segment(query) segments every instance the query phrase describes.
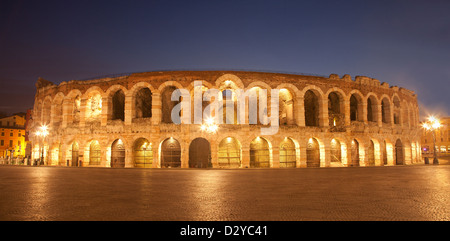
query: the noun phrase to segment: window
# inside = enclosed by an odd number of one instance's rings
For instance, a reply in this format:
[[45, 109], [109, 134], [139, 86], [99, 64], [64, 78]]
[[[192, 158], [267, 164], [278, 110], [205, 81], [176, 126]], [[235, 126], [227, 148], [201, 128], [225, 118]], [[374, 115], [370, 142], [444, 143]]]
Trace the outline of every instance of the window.
[[2, 131], [1, 136], [5, 136], [5, 133], [3, 132]]
[[4, 146], [4, 140], [1, 140], [0, 143], [1, 146]]
[[13, 136], [13, 132], [11, 130], [10, 134], [11, 138]]
[[19, 137], [21, 137], [21, 133], [19, 131], [18, 136]]
[[9, 142], [9, 146], [12, 147], [13, 145], [13, 140], [10, 140]]

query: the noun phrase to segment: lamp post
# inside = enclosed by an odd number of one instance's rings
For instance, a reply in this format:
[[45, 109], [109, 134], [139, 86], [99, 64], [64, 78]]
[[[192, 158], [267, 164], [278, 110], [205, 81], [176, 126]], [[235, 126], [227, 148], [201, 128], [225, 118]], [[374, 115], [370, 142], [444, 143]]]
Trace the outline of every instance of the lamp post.
[[436, 130], [440, 128], [442, 126], [440, 122], [436, 117], [432, 116], [430, 117], [429, 117], [427, 121], [423, 123], [422, 127], [426, 130], [432, 132], [433, 140], [433, 144], [434, 156], [433, 163], [434, 165], [438, 165], [439, 163], [437, 156], [436, 143]]
[[45, 143], [45, 137], [49, 134], [48, 129], [49, 128], [45, 125], [42, 125], [39, 129], [35, 134], [39, 137], [39, 144], [41, 156], [40, 157], [38, 165], [40, 165], [40, 163], [43, 163], [44, 159], [44, 150], [43, 143]]

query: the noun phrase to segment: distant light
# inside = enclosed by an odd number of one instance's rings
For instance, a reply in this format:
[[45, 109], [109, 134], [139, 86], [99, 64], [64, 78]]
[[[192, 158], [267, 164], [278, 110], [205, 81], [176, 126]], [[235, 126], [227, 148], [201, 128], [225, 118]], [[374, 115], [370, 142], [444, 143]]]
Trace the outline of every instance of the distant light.
[[214, 122], [214, 118], [210, 117], [205, 122], [205, 124], [202, 124], [200, 128], [201, 128], [202, 131], [205, 131], [211, 133], [216, 133], [218, 129], [218, 124], [217, 126]]
[[438, 129], [442, 126], [439, 119], [433, 116], [430, 116], [428, 119], [428, 121], [423, 123], [422, 126], [424, 129], [429, 130], [434, 130]]

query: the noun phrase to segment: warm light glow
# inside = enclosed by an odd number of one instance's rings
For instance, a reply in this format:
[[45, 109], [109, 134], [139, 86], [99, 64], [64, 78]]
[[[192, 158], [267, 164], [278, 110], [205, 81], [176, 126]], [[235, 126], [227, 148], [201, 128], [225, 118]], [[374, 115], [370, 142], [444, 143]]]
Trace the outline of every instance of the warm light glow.
[[434, 130], [438, 129], [442, 126], [440, 122], [440, 120], [433, 116], [430, 116], [428, 119], [428, 121], [422, 124], [422, 127], [427, 130]]
[[35, 132], [35, 135], [40, 137], [44, 137], [45, 138], [49, 133], [48, 131], [48, 127], [46, 125], [42, 125], [39, 129], [39, 130]]
[[201, 129], [202, 131], [206, 131], [210, 133], [215, 133], [218, 129], [218, 124], [217, 126], [214, 122], [214, 118], [211, 117], [209, 118], [204, 122], [206, 123], [201, 125]]

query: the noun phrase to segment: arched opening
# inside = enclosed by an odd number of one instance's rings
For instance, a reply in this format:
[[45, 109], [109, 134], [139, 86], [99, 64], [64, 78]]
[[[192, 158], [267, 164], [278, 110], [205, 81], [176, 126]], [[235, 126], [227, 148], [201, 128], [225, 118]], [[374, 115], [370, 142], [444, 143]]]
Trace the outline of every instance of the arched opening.
[[42, 123], [48, 125], [50, 123], [51, 117], [51, 100], [47, 98], [44, 102], [43, 109]]
[[212, 167], [211, 160], [211, 155], [210, 144], [206, 139], [202, 138], [195, 138], [191, 143], [189, 149], [189, 167], [192, 168], [207, 168]]
[[147, 139], [143, 138], [140, 138], [135, 141], [133, 149], [134, 162], [134, 166], [137, 168], [151, 168], [153, 163], [153, 153], [151, 144]]
[[368, 122], [377, 122], [377, 101], [375, 97], [373, 96], [369, 96], [367, 100], [367, 118]]
[[224, 168], [239, 168], [241, 165], [241, 148], [240, 144], [235, 138], [231, 137], [227, 137], [222, 140], [219, 145], [218, 163], [219, 167]]
[[338, 165], [342, 164], [342, 156], [341, 145], [340, 141], [336, 139], [332, 139], [331, 144], [331, 152], [330, 150], [331, 158], [331, 162], [333, 165], [338, 164]]
[[389, 100], [387, 98], [383, 98], [382, 101], [382, 106], [381, 104], [382, 112], [382, 123], [389, 124], [391, 123], [390, 104]]
[[350, 120], [353, 121], [362, 121], [362, 99], [359, 95], [353, 94], [352, 94], [350, 98]]
[[57, 96], [53, 102], [52, 117], [52, 123], [54, 126], [58, 126], [62, 123], [63, 119], [63, 99], [62, 95], [57, 95]]
[[411, 127], [415, 127], [414, 111], [413, 107], [411, 106], [409, 109], [409, 126]]
[[72, 165], [73, 167], [77, 167], [79, 165], [78, 161], [79, 163], [79, 146], [77, 142], [73, 142], [72, 147], [72, 153], [71, 157], [72, 161]]
[[81, 102], [81, 98], [78, 94], [73, 101], [73, 105], [72, 114], [73, 117], [72, 122], [74, 123], [78, 123], [80, 120]]
[[61, 145], [60, 143], [55, 143], [51, 149], [49, 150], [50, 152], [50, 159], [48, 164], [51, 165], [55, 166], [58, 165], [62, 165], [66, 164], [62, 161], [62, 156]]
[[398, 98], [399, 97], [394, 97], [393, 101], [394, 107], [394, 124], [396, 125], [400, 125], [401, 123], [401, 109], [400, 102]]
[[395, 161], [396, 165], [403, 165], [404, 163], [404, 158], [403, 145], [400, 139], [398, 139], [395, 144]]
[[257, 137], [251, 142], [250, 147], [250, 167], [255, 168], [266, 168], [270, 167], [270, 154], [269, 145], [267, 141], [263, 138], [259, 137]]
[[42, 101], [40, 101], [36, 104], [33, 114], [33, 120], [37, 122], [39, 121], [42, 122], [42, 117], [43, 105]]
[[[256, 124], [260, 125], [266, 122], [269, 115], [269, 112], [268, 105], [270, 106], [270, 102], [266, 103], [269, 104], [261, 106], [262, 99], [260, 98], [266, 98], [267, 101], [268, 97], [266, 90], [259, 87], [254, 87], [249, 90], [248, 97], [248, 114], [249, 124]], [[264, 119], [260, 118], [263, 117]]]
[[123, 91], [121, 90], [119, 90], [115, 92], [112, 98], [112, 120], [122, 120], [123, 122], [125, 115], [124, 111], [125, 109], [125, 95]]
[[307, 151], [306, 149], [307, 159], [307, 167], [320, 167], [320, 146], [318, 141], [314, 138], [310, 138], [307, 145]]
[[223, 124], [237, 124], [238, 116], [237, 106], [237, 102], [235, 94], [233, 90], [229, 89], [226, 89], [222, 91], [222, 98], [223, 104], [221, 108], [219, 113], [222, 113], [222, 120]]
[[367, 155], [368, 159], [368, 165], [371, 166], [375, 166], [375, 145], [373, 141], [371, 140], [370, 139], [369, 145], [367, 151], [368, 151]]
[[111, 164], [110, 164], [112, 168], [124, 168], [125, 166], [125, 148], [122, 140], [121, 139], [117, 139], [112, 143], [111, 150]]
[[385, 139], [383, 142], [382, 153], [383, 151], [383, 165], [387, 165], [388, 164], [387, 149], [387, 145]]
[[161, 145], [161, 167], [169, 168], [180, 167], [181, 167], [181, 147], [179, 142], [175, 139], [171, 137], [165, 140], [164, 140], [162, 144]]
[[295, 168], [296, 166], [296, 151], [295, 144], [291, 138], [286, 138], [281, 142], [279, 152], [279, 167], [282, 168]]
[[152, 117], [152, 93], [150, 89], [148, 88], [142, 88], [136, 93], [135, 98], [135, 118], [148, 118]]
[[285, 89], [280, 89], [279, 92], [279, 124], [282, 125], [290, 125], [294, 124], [294, 112], [293, 114], [294, 109], [293, 107], [294, 105], [293, 96], [289, 90]]
[[308, 90], [305, 94], [304, 99], [305, 120], [305, 126], [319, 126], [319, 98], [312, 90]]
[[86, 103], [86, 111], [85, 116], [86, 122], [93, 122], [100, 121], [100, 117], [102, 112], [102, 96], [97, 91], [90, 93]]
[[169, 86], [164, 89], [164, 90], [161, 95], [162, 111], [162, 120], [160, 120], [164, 123], [173, 123], [171, 116], [172, 109], [178, 104], [180, 103], [180, 100], [174, 101], [171, 100], [172, 93], [176, 90], [177, 90], [177, 88], [173, 86]]
[[101, 150], [100, 145], [98, 141], [95, 140], [91, 142], [89, 150], [89, 165], [100, 165], [101, 161]]
[[359, 166], [360, 164], [359, 144], [359, 143], [355, 138], [351, 143], [351, 166]]
[[329, 126], [333, 128], [334, 127], [338, 127], [344, 125], [344, 118], [342, 102], [343, 104], [343, 98], [340, 93], [336, 92], [331, 92], [328, 96], [328, 112]]
[[[206, 121], [210, 119], [217, 111], [215, 107], [209, 105], [217, 99], [216, 93], [210, 93], [207, 87], [203, 85], [195, 85], [193, 89], [192, 89], [190, 93], [192, 114], [191, 115], [191, 123], [198, 124], [206, 123]], [[196, 95], [197, 93], [201, 93], [201, 95]], [[211, 109], [207, 109], [208, 105]], [[201, 107], [201, 111], [199, 111], [200, 109]]]

